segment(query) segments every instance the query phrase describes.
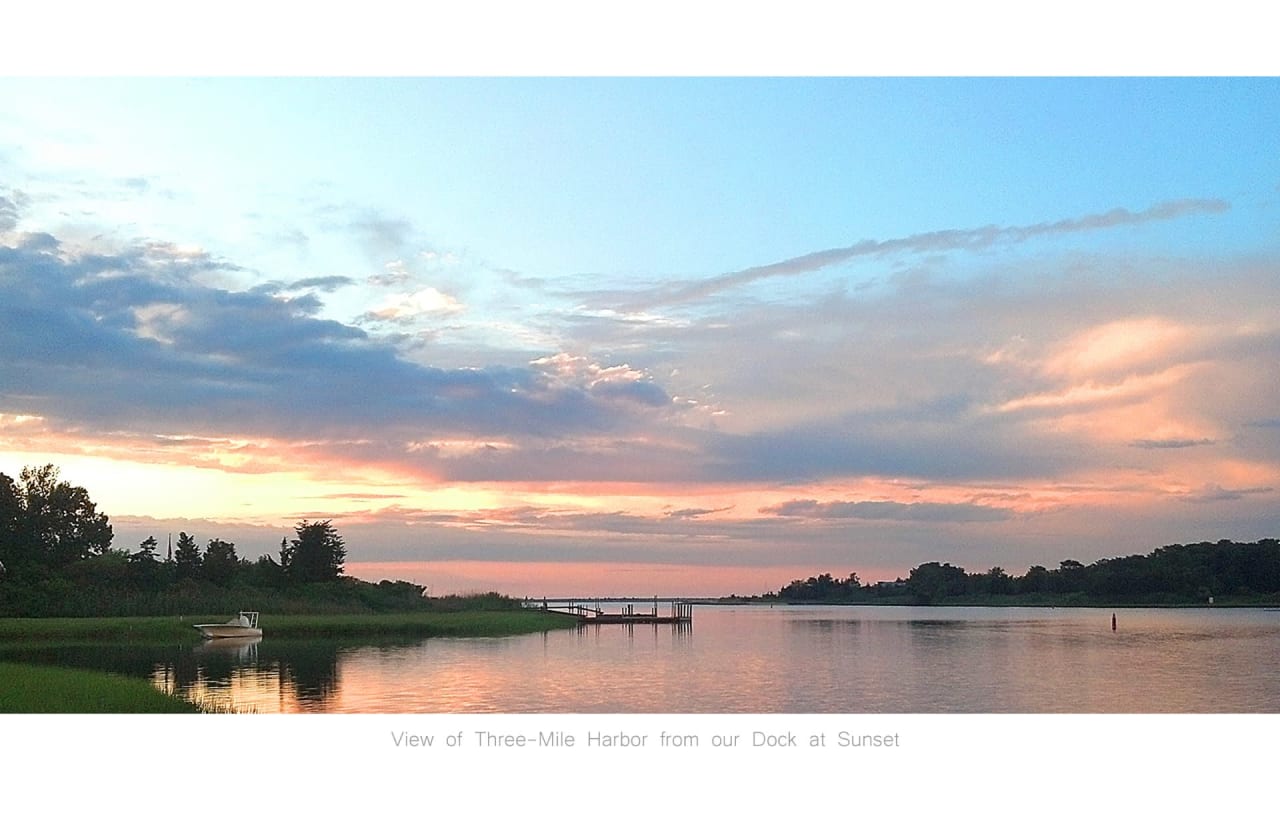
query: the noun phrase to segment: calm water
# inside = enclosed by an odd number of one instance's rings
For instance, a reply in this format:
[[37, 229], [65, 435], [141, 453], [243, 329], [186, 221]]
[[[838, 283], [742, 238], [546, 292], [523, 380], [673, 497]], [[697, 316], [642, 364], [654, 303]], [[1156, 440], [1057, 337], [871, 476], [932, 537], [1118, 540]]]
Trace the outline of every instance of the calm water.
[[1280, 712], [1280, 610], [1117, 610], [1118, 631], [1111, 631], [1112, 610], [854, 607], [696, 607], [691, 628], [602, 626], [496, 639], [434, 639], [411, 644], [383, 645], [271, 641], [268, 619], [265, 640], [254, 645], [158, 647], [68, 647], [24, 654], [24, 658], [97, 666], [148, 677], [161, 687], [196, 698], [262, 712], [665, 712], [669, 713], [1064, 712]]

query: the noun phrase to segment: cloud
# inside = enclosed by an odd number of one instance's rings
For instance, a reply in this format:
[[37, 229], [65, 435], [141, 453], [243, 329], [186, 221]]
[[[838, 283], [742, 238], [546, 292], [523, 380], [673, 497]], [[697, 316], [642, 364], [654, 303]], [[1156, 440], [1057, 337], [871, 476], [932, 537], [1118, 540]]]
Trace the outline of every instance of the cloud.
[[584, 534], [624, 539], [637, 537], [725, 539], [735, 534], [744, 535], [741, 523], [710, 523], [699, 521], [699, 515], [715, 511], [697, 512], [687, 516], [648, 516], [620, 510], [603, 511], [584, 511], [534, 505], [523, 505], [467, 511], [441, 512], [397, 505], [392, 505], [354, 517], [365, 520], [469, 530], [495, 536], [501, 534], [523, 535], [526, 540], [536, 533], [541, 538]]
[[[219, 457], [233, 469], [246, 471], [327, 457], [442, 480], [485, 482], [615, 481], [748, 484], [813, 482], [864, 476], [958, 483], [1056, 481], [1116, 468], [1147, 474], [1196, 461], [1197, 481], [1242, 482], [1211, 463], [1230, 456], [1262, 463], [1280, 458], [1280, 443], [1262, 430], [1258, 401], [1280, 352], [1271, 262], [1126, 260], [1122, 270], [1104, 256], [995, 258], [962, 279], [925, 265], [914, 283], [867, 296], [843, 290], [764, 306], [743, 295], [717, 311], [677, 318], [559, 306], [512, 307], [521, 322], [477, 326], [466, 342], [413, 343], [369, 329], [324, 318], [318, 295], [363, 281], [326, 274], [234, 292], [212, 287], [204, 274], [237, 270], [231, 263], [200, 250], [141, 240], [111, 250], [63, 244], [48, 234], [32, 233], [0, 252], [0, 412], [45, 417], [49, 429], [96, 440], [148, 440], [180, 430], [194, 439], [251, 441], [253, 445]], [[462, 304], [435, 287], [387, 291], [382, 319], [440, 318]], [[1205, 208], [1168, 203], [1139, 214], [1120, 212], [1056, 223], [1066, 229], [1168, 217]], [[538, 332], [538, 341], [505, 343], [504, 327]], [[175, 458], [196, 458], [198, 443], [168, 445]], [[557, 296], [573, 295], [568, 281], [557, 281]], [[1035, 226], [1000, 235], [1041, 235]]]
[[25, 201], [24, 195], [20, 192], [15, 192], [9, 195], [0, 194], [0, 234], [6, 233], [16, 229], [20, 216], [20, 207]]
[[1094, 381], [1110, 381], [1135, 373], [1164, 368], [1179, 351], [1197, 338], [1188, 326], [1157, 318], [1115, 320], [1080, 332], [1066, 341], [1043, 363], [1046, 373], [1058, 378]]
[[880, 257], [901, 254], [921, 255], [951, 251], [981, 251], [1000, 245], [1018, 244], [1039, 237], [1087, 232], [1173, 219], [1186, 215], [1227, 212], [1230, 203], [1215, 199], [1184, 199], [1159, 203], [1137, 213], [1120, 207], [1103, 213], [1023, 226], [986, 226], [977, 228], [940, 230], [887, 240], [864, 240], [849, 246], [813, 252], [773, 263], [748, 268], [676, 287], [667, 292], [647, 297], [641, 307], [658, 307], [690, 302], [733, 288], [765, 279], [810, 273], [857, 258]]
[[290, 282], [274, 281], [257, 284], [247, 291], [252, 294], [270, 295], [287, 298], [290, 306], [299, 312], [318, 313], [325, 307], [318, 293], [330, 293], [357, 284], [355, 279], [339, 275], [319, 277], [305, 278]]
[[717, 513], [722, 513], [727, 512], [732, 509], [731, 507], [713, 508], [688, 508], [668, 511], [664, 514], [666, 518], [677, 519], [695, 519]]
[[283, 289], [289, 291], [304, 291], [311, 290], [329, 292], [354, 285], [357, 281], [350, 277], [338, 275], [304, 278], [285, 285]]
[[1207, 484], [1198, 491], [1180, 496], [1181, 500], [1190, 503], [1203, 504], [1238, 501], [1248, 496], [1271, 494], [1274, 488], [1270, 487], [1254, 487], [1234, 489], [1228, 489], [1216, 484]]
[[406, 494], [398, 493], [354, 492], [340, 493], [326, 494], [316, 497], [322, 499], [332, 499], [362, 501], [377, 501], [389, 499], [404, 499]]
[[413, 322], [423, 316], [442, 317], [457, 315], [465, 310], [465, 306], [452, 296], [433, 288], [427, 287], [411, 293], [393, 295], [385, 299], [377, 309], [365, 313], [363, 319], [404, 324]]
[[630, 402], [639, 405], [658, 408], [672, 405], [672, 399], [663, 388], [654, 383], [649, 374], [625, 364], [605, 367], [587, 358], [566, 353], [536, 359], [530, 365], [544, 371], [558, 382], [583, 388], [595, 397], [608, 401]]
[[1209, 446], [1214, 445], [1215, 441], [1208, 439], [1186, 439], [1173, 438], [1169, 439], [1142, 439], [1131, 441], [1130, 446], [1142, 449], [1181, 449], [1202, 446]]
[[825, 422], [811, 422], [743, 433], [707, 432], [703, 444], [708, 475], [722, 481], [815, 481], [842, 476], [895, 476], [960, 481], [986, 479], [1005, 480], [1057, 475], [1071, 470], [1089, 457], [1072, 437], [1049, 434], [1019, 420], [986, 416], [976, 410], [970, 397], [956, 395], [938, 400], [908, 401], [878, 409], [845, 414]]
[[1008, 511], [983, 505], [964, 503], [937, 503], [923, 502], [903, 503], [887, 501], [847, 501], [821, 502], [811, 499], [797, 499], [773, 506], [762, 508], [761, 512], [778, 516], [823, 520], [859, 519], [922, 522], [985, 522], [1006, 520], [1011, 516]]
[[33, 233], [16, 246], [0, 248], [0, 410], [39, 415], [65, 427], [136, 434], [183, 432], [195, 435], [340, 438], [379, 437], [391, 442], [418, 439], [424, 432], [572, 442], [602, 434], [625, 437], [655, 420], [654, 409], [671, 402], [659, 386], [640, 377], [623, 381], [596, 364], [594, 378], [568, 378], [535, 365], [448, 369], [401, 359], [394, 346], [351, 326], [316, 317], [314, 298], [281, 299], [260, 288], [240, 293], [212, 288], [199, 281], [201, 273], [230, 265], [203, 252], [154, 242], [135, 243], [112, 253], [72, 252], [47, 235]]
[[745, 296], [729, 297], [716, 309], [678, 321], [575, 311], [563, 321], [566, 344], [591, 347], [602, 356], [617, 350], [648, 370], [677, 369], [680, 395], [701, 403], [688, 414], [691, 467], [707, 481], [812, 481], [866, 475], [945, 481], [1062, 479], [1095, 471], [1190, 469], [1191, 457], [1202, 471], [1231, 456], [1257, 462], [1280, 461], [1280, 441], [1260, 432], [1242, 436], [1242, 427], [1261, 429], [1258, 395], [1268, 393], [1280, 347], [1274, 261], [1266, 258], [1150, 258], [1047, 254], [1014, 258], [994, 254], [975, 262], [964, 277], [932, 265], [917, 284], [892, 286], [871, 296], [845, 290], [764, 305]]
[[350, 229], [356, 233], [371, 254], [399, 256], [408, 248], [414, 233], [413, 225], [405, 218], [385, 216], [372, 211], [365, 211], [349, 223]]

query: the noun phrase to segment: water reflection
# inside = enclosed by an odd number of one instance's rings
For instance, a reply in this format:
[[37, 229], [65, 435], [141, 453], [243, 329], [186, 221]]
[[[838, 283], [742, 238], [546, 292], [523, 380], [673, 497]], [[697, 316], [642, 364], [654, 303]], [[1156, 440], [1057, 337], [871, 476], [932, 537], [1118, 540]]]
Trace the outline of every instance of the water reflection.
[[1260, 610], [1120, 610], [1114, 634], [1108, 610], [697, 607], [693, 625], [598, 625], [497, 639], [430, 639], [423, 641], [263, 641], [174, 646], [83, 645], [0, 650], [0, 657], [96, 668], [147, 678], [162, 689], [220, 707], [273, 712], [1280, 712], [1280, 674], [1268, 664], [1280, 661], [1280, 613]]
[[226, 638], [217, 638], [204, 641], [192, 649], [197, 656], [203, 653], [217, 655], [229, 655], [236, 662], [242, 664], [252, 664], [257, 662], [259, 639]]
[[281, 681], [291, 689], [299, 705], [309, 711], [325, 711], [337, 688], [338, 682], [338, 649], [317, 645], [302, 644], [294, 646], [287, 657], [281, 657]]
[[[622, 632], [628, 640], [651, 638], [656, 642], [661, 639], [686, 640], [693, 632], [692, 623], [663, 624], [659, 623], [647, 624], [643, 623], [609, 624], [584, 623], [577, 625], [574, 631], [580, 637], [592, 637], [598, 644], [602, 633]], [[554, 631], [548, 631], [543, 637]]]

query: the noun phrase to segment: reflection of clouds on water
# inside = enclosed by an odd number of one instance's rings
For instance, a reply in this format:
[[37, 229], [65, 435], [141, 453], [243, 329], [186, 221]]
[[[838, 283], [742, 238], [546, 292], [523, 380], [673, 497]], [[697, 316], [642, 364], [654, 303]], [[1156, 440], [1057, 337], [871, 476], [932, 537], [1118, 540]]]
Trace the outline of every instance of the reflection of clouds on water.
[[1117, 632], [1111, 632], [1111, 609], [810, 607], [790, 608], [697, 606], [692, 628], [600, 626], [490, 639], [450, 639], [368, 644], [268, 640], [249, 646], [74, 645], [0, 650], [0, 658], [109, 670], [147, 678], [160, 688], [216, 707], [267, 712], [466, 713], [737, 713], [806, 712], [845, 713], [1073, 713], [1280, 712], [1280, 673], [1259, 664], [1280, 661], [1280, 612], [1261, 610], [1117, 609]]

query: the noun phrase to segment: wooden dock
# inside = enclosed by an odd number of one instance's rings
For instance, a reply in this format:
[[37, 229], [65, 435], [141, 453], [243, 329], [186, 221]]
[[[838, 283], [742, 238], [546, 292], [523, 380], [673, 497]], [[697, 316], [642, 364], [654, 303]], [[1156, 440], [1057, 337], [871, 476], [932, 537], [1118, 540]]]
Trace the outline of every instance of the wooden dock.
[[[685, 599], [663, 599], [655, 597], [651, 599], [612, 598], [606, 599], [526, 599], [522, 604], [525, 608], [542, 610], [574, 616], [581, 625], [601, 625], [608, 624], [631, 625], [691, 625], [693, 604]], [[618, 611], [610, 611], [604, 606], [611, 603], [619, 604]]]

